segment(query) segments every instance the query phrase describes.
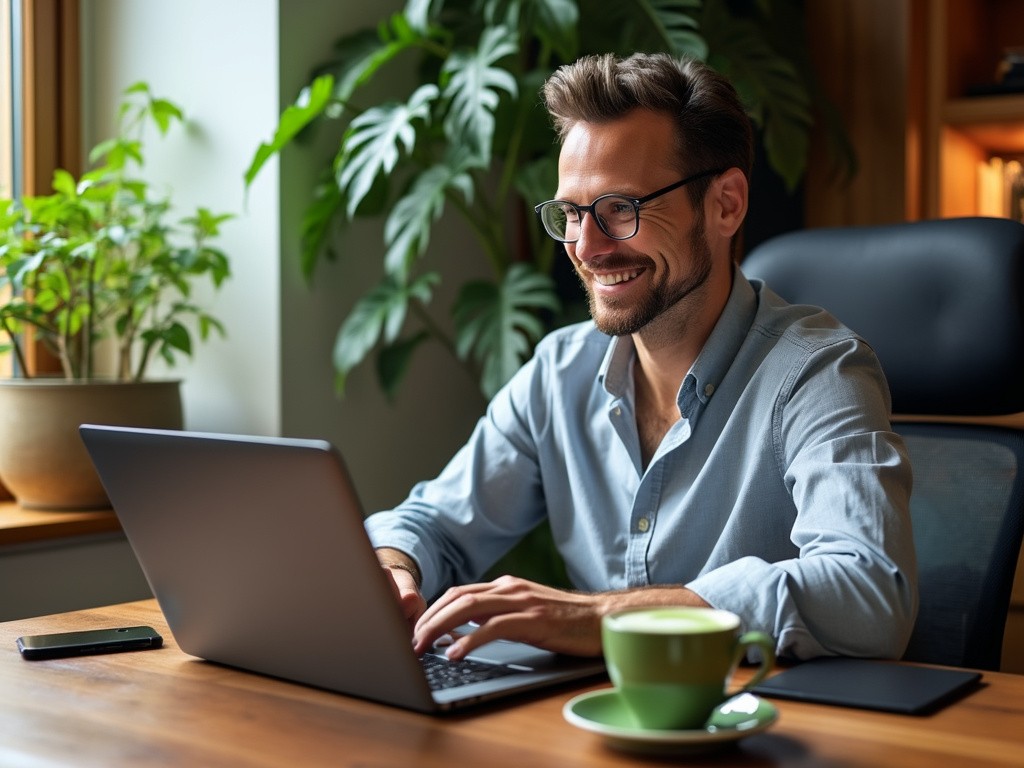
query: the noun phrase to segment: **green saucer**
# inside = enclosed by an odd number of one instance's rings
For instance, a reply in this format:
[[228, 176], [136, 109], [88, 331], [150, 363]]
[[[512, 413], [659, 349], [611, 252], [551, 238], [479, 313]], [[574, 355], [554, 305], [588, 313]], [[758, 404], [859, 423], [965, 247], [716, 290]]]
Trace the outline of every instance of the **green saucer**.
[[778, 712], [772, 704], [749, 693], [739, 694], [718, 708], [704, 728], [688, 730], [652, 730], [639, 727], [613, 687], [581, 694], [568, 701], [563, 708], [563, 716], [571, 725], [602, 735], [610, 745], [621, 750], [650, 753], [702, 751], [724, 745], [765, 730], [777, 720]]

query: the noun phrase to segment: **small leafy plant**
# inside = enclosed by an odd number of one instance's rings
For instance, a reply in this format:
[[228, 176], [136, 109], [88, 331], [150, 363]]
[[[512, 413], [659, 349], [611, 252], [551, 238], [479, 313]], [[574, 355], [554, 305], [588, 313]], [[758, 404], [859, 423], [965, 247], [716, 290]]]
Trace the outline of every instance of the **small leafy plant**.
[[[132, 173], [143, 165], [143, 135], [148, 124], [165, 136], [173, 123], [185, 121], [180, 107], [152, 94], [147, 84], [140, 81], [125, 90], [119, 112], [117, 136], [95, 146], [88, 157], [92, 168], [77, 178], [62, 168], [54, 173], [52, 194], [0, 200], [0, 294], [6, 298], [0, 309], [0, 328], [7, 338], [0, 350], [15, 354], [18, 373], [27, 377], [25, 341], [40, 343], [57, 358], [65, 379], [89, 379], [102, 374], [122, 380], [141, 380], [155, 354], [173, 365], [177, 354], [192, 354], [192, 333], [185, 323], [191, 319], [204, 341], [214, 331], [225, 334], [221, 323], [190, 300], [194, 281], [207, 277], [216, 289], [230, 274], [229, 259], [211, 243], [230, 214], [214, 214], [203, 207], [174, 223], [167, 222], [171, 206], [169, 199], [154, 194], [148, 183]], [[105, 339], [113, 339], [116, 350], [115, 371], [98, 371], [97, 345]]]

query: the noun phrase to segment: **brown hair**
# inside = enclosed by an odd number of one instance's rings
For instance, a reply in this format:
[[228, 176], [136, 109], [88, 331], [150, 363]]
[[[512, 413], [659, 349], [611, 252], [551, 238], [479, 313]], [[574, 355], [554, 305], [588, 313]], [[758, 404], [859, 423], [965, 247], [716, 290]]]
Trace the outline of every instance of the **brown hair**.
[[[753, 160], [752, 130], [750, 121], [733, 86], [721, 75], [702, 62], [689, 58], [676, 59], [668, 54], [636, 54], [621, 59], [611, 54], [586, 56], [555, 71], [542, 87], [541, 95], [561, 141], [573, 125], [581, 121], [597, 123], [616, 119], [637, 108], [662, 112], [671, 116], [676, 126], [677, 164], [682, 176], [715, 169], [738, 168], [749, 178]], [[702, 180], [687, 188], [695, 205], [700, 202], [711, 180]]]

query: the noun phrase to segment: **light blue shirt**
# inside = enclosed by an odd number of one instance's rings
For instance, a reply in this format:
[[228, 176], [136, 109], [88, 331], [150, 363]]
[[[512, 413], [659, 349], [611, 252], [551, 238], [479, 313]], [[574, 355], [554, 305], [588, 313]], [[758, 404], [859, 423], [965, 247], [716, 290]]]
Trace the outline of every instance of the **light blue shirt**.
[[494, 398], [469, 440], [436, 480], [418, 484], [399, 508], [370, 516], [366, 527], [375, 546], [395, 547], [415, 558], [422, 572], [424, 596], [434, 597], [450, 584], [475, 582], [509, 548], [547, 516], [571, 581], [581, 591], [600, 591], [660, 585], [685, 585], [713, 606], [738, 613], [745, 627], [773, 634], [779, 655], [806, 658], [826, 654], [899, 657], [905, 649], [917, 610], [916, 569], [909, 511], [911, 471], [904, 444], [889, 428], [889, 390], [874, 353], [866, 343], [819, 308], [789, 305], [757, 281], [748, 281], [737, 268], [727, 306], [678, 392], [680, 417], [644, 470], [635, 418], [632, 338], [607, 337], [588, 322], [554, 331], [539, 344], [534, 356]]

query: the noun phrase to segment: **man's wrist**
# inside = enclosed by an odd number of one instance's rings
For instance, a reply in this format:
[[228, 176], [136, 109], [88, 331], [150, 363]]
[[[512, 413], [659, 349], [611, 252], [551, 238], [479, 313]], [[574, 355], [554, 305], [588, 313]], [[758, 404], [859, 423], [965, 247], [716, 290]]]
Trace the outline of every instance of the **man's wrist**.
[[397, 551], [389, 552], [378, 550], [378, 559], [382, 568], [403, 570], [411, 575], [417, 587], [422, 586], [422, 575], [417, 565], [409, 556]]

